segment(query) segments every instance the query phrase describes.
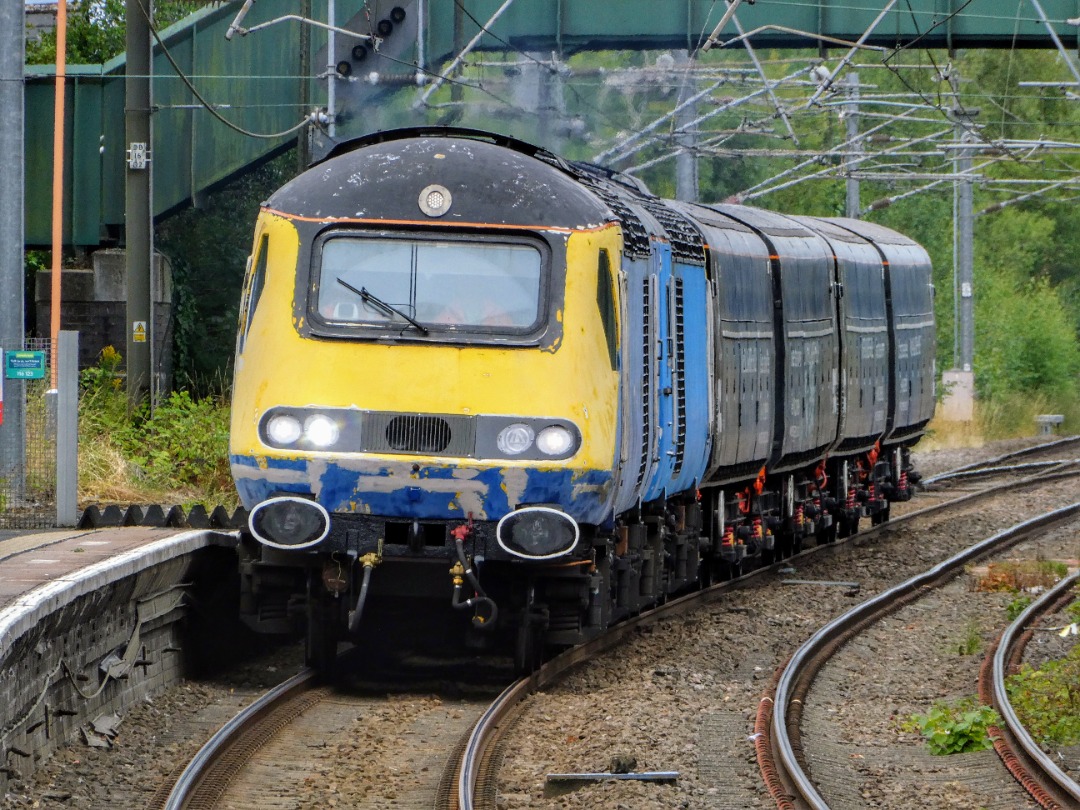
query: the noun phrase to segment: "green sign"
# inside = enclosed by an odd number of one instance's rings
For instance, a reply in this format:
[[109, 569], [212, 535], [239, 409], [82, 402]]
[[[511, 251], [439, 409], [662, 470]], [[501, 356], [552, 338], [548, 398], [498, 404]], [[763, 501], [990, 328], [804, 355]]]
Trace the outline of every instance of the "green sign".
[[9, 379], [42, 379], [45, 375], [45, 351], [9, 351], [4, 353], [5, 361], [5, 377]]

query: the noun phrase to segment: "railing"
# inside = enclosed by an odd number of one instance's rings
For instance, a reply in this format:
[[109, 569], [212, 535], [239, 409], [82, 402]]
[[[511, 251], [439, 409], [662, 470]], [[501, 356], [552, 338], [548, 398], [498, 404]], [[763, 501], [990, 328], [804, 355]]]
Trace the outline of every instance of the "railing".
[[31, 338], [19, 347], [0, 347], [0, 420], [0, 531], [75, 526], [77, 474], [77, 332], [61, 332], [55, 360], [58, 364], [57, 387], [53, 388], [53, 355], [50, 339]]

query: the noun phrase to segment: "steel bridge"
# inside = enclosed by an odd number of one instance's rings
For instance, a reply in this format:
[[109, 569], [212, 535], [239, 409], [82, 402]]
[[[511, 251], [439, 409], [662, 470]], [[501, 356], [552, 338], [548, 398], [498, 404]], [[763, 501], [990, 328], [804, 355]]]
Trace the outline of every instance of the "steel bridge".
[[[334, 136], [340, 140], [380, 129], [437, 122], [439, 111], [421, 101], [460, 51], [523, 51], [565, 57], [584, 50], [699, 49], [722, 21], [728, 4], [714, 0], [372, 0], [332, 0], [337, 31], [299, 23], [295, 0], [260, 0], [246, 12], [230, 40], [225, 35], [238, 22], [239, 2], [206, 9], [161, 32], [153, 57], [153, 209], [158, 216], [192, 203], [212, 188], [292, 147], [299, 136], [253, 137], [226, 126], [218, 116], [251, 133], [280, 133], [294, 128], [316, 107], [327, 107], [327, 66], [335, 66]], [[789, 0], [743, 0], [719, 34], [720, 45], [737, 36], [736, 22], [758, 48], [846, 50], [856, 41], [889, 49], [1038, 48], [1077, 48], [1080, 0]], [[125, 63], [123, 55], [103, 65], [67, 67], [64, 243], [83, 246], [122, 241], [125, 203], [124, 85]], [[54, 74], [51, 68], [26, 68], [26, 244], [48, 246], [50, 238]], [[306, 127], [299, 138], [317, 154], [330, 146], [325, 128]], [[326, 21], [328, 0], [311, 0], [311, 18]], [[498, 129], [497, 115], [486, 123]]]

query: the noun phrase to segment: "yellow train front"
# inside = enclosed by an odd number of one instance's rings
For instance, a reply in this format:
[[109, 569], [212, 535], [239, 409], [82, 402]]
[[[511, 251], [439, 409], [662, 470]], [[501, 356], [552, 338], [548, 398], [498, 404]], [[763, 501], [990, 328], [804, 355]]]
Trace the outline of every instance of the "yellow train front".
[[619, 292], [611, 273], [598, 272], [597, 256], [617, 257], [622, 235], [607, 208], [557, 167], [537, 158], [526, 145], [494, 137], [448, 137], [418, 132], [385, 134], [349, 144], [275, 193], [261, 209], [244, 290], [236, 355], [230, 455], [238, 491], [251, 516], [242, 544], [242, 616], [260, 631], [287, 632], [306, 620], [311, 660], [326, 663], [342, 638], [371, 626], [394, 627], [393, 617], [432, 621], [461, 642], [483, 638], [494, 625], [516, 631], [520, 664], [535, 655], [529, 626], [559, 627], [560, 616], [536, 615], [537, 587], [545, 589], [542, 602], [576, 614], [562, 619], [567, 628], [588, 623], [592, 536], [612, 516], [619, 388], [615, 354]]

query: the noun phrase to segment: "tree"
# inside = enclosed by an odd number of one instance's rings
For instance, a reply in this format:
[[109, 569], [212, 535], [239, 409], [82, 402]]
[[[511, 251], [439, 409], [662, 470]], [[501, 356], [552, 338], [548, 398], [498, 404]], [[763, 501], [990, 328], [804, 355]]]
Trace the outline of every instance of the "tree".
[[[101, 64], [124, 52], [126, 31], [125, 16], [126, 0], [78, 0], [69, 6], [66, 40], [66, 57], [68, 62], [76, 64]], [[154, 24], [160, 30], [200, 8], [202, 4], [193, 0], [164, 0], [154, 4]], [[46, 32], [36, 41], [26, 43], [26, 64], [53, 64], [56, 60], [56, 30]]]

